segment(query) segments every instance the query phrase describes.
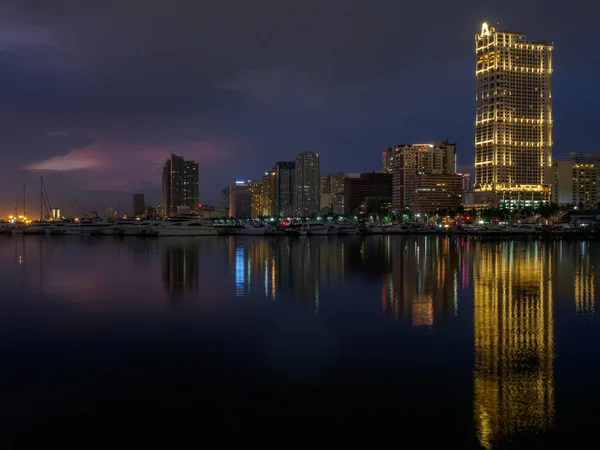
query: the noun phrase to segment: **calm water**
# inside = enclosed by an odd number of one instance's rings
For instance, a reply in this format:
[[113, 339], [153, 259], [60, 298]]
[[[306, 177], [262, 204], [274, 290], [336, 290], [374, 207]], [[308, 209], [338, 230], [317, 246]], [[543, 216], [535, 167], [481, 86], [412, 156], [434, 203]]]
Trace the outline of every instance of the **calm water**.
[[239, 237], [150, 239], [101, 237], [0, 236], [0, 339], [3, 439], [10, 446], [106, 437], [173, 444], [196, 441], [207, 425], [286, 422], [301, 425], [307, 433], [312, 425], [345, 421], [413, 448], [539, 448], [550, 442], [573, 443], [595, 438], [600, 411], [600, 328], [595, 322], [595, 294], [598, 286], [600, 242], [475, 242], [461, 238], [402, 236], [282, 238]]

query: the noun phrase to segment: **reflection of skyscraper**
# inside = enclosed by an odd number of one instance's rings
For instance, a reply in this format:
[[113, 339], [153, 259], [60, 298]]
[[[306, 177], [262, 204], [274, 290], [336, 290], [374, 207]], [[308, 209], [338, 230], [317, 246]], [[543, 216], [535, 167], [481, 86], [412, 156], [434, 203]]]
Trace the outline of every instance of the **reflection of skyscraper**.
[[528, 431], [543, 431], [552, 425], [554, 413], [553, 358], [554, 357], [551, 262], [551, 254], [548, 248], [538, 243], [504, 243], [480, 244], [474, 247], [474, 324], [475, 346], [474, 391], [474, 412], [479, 442], [485, 448], [492, 448], [500, 439]]
[[187, 292], [196, 292], [198, 287], [198, 256], [196, 249], [193, 245], [184, 246], [183, 244], [177, 244], [163, 248], [162, 267], [162, 272], [166, 290], [173, 294], [181, 294]]
[[590, 253], [586, 245], [582, 245], [575, 259], [574, 288], [574, 296], [576, 313], [586, 319], [593, 320], [595, 311], [594, 305], [595, 297], [595, 268], [593, 262], [590, 257]]
[[458, 308], [458, 280], [460, 275], [462, 254], [461, 241], [441, 237], [419, 236], [408, 236], [400, 239], [388, 237], [392, 246], [391, 252], [392, 256], [393, 287], [390, 298], [392, 312], [397, 317], [409, 321], [416, 327], [422, 326], [430, 327], [443, 318], [457, 314]]
[[236, 296], [241, 296], [264, 293], [265, 298], [275, 299], [277, 294], [278, 278], [276, 255], [273, 241], [261, 239], [238, 237], [230, 237], [229, 246], [231, 250], [230, 256], [230, 260], [233, 264], [235, 288]]

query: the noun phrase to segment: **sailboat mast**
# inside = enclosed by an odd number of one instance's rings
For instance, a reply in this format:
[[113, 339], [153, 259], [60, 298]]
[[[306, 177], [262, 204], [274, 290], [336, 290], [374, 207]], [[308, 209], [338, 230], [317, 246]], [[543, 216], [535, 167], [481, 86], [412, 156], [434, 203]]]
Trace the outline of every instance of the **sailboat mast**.
[[41, 175], [40, 178], [40, 222], [43, 221], [43, 179]]
[[26, 186], [27, 185], [23, 184], [23, 215], [25, 218], [26, 214]]

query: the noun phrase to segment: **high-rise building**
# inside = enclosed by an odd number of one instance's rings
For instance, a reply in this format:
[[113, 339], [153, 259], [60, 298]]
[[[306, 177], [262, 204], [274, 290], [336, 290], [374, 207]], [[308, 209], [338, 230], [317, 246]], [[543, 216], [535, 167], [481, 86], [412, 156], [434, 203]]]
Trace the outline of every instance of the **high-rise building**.
[[265, 173], [265, 174], [262, 178], [263, 186], [262, 193], [263, 197], [262, 201], [263, 205], [263, 210], [262, 215], [267, 216], [275, 216], [276, 196], [276, 180], [277, 182], [275, 167], [273, 170]]
[[457, 173], [458, 176], [459, 174], [462, 178], [463, 192], [467, 192], [472, 191], [473, 188], [472, 183], [472, 179], [471, 174], [467, 173]]
[[415, 186], [414, 201], [412, 209], [414, 213], [427, 214], [455, 211], [463, 204], [463, 179], [460, 175], [454, 174], [420, 174], [415, 177], [414, 188]]
[[475, 36], [476, 46], [476, 84], [475, 157], [475, 191], [492, 192], [496, 205], [511, 209], [515, 207], [535, 207], [539, 202], [548, 200], [550, 194], [552, 154], [552, 57], [553, 43], [548, 41], [528, 42], [524, 33], [508, 31], [498, 31], [484, 22], [480, 33]]
[[338, 214], [344, 214], [344, 181], [346, 177], [346, 173], [335, 173], [337, 174], [324, 175], [320, 177], [320, 211]]
[[385, 151], [382, 154], [382, 172], [385, 173], [393, 173], [393, 159], [395, 151], [396, 147], [398, 146], [394, 147], [390, 147]]
[[320, 178], [320, 207], [321, 211], [330, 211], [331, 207], [331, 196], [330, 175], [321, 175]]
[[452, 175], [456, 174], [456, 145], [443, 141], [437, 140], [432, 144], [399, 145], [392, 147], [393, 155], [393, 199], [392, 206], [394, 211], [399, 212], [407, 208], [412, 208], [414, 203], [415, 183], [415, 177], [420, 174], [447, 174]]
[[263, 181], [249, 181], [236, 181], [229, 184], [229, 216], [237, 218], [253, 219], [263, 215]]
[[252, 215], [252, 194], [248, 186], [245, 181], [236, 181], [229, 184], [229, 217], [250, 219]]
[[319, 155], [312, 152], [304, 152], [297, 155], [295, 167], [295, 199], [294, 197], [295, 212], [300, 215], [309, 215], [315, 212], [319, 211], [320, 204], [319, 199], [319, 186], [320, 178]]
[[191, 161], [186, 161], [183, 157], [172, 154], [166, 162], [163, 170], [162, 189], [162, 206], [165, 215], [170, 216], [177, 214], [177, 207], [188, 207], [192, 212], [197, 210], [199, 200], [198, 193], [198, 163]]
[[393, 178], [391, 174], [383, 173], [370, 172], [368, 173], [361, 173], [358, 177], [354, 176], [349, 176], [345, 178], [345, 185], [344, 192], [345, 200], [344, 205], [346, 214], [354, 214], [359, 212], [362, 205], [369, 199], [373, 199], [382, 206], [389, 203], [392, 199], [392, 184]]
[[584, 162], [575, 162], [571, 160], [562, 160], [560, 161], [554, 161], [552, 166], [554, 177], [552, 189], [552, 201], [561, 206], [581, 206], [582, 209], [596, 209], [598, 201], [598, 166]]
[[293, 215], [294, 195], [294, 186], [295, 162], [277, 162], [274, 168], [276, 180], [275, 197], [275, 216], [284, 217]]
[[135, 217], [144, 215], [145, 211], [145, 199], [144, 194], [136, 193], [133, 194], [132, 204], [132, 208], [133, 216]]

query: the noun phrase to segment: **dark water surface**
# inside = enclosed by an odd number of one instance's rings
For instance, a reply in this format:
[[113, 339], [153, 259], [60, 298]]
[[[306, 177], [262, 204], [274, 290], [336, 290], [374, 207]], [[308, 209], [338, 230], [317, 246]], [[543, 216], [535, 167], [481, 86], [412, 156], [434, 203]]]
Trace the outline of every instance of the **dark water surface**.
[[88, 442], [103, 439], [129, 444], [157, 444], [160, 449], [204, 441], [210, 430], [227, 429], [235, 436], [243, 426], [272, 435], [280, 433], [287, 444], [296, 438], [274, 424], [287, 424], [308, 433], [319, 427], [348, 423], [340, 438], [350, 442], [356, 433], [369, 434], [404, 448], [539, 448], [596, 441], [600, 410], [600, 329], [595, 320], [600, 243], [508, 241], [478, 242], [460, 238], [408, 236], [281, 238], [241, 237], [152, 239], [99, 237], [0, 236], [0, 339], [3, 448]]

